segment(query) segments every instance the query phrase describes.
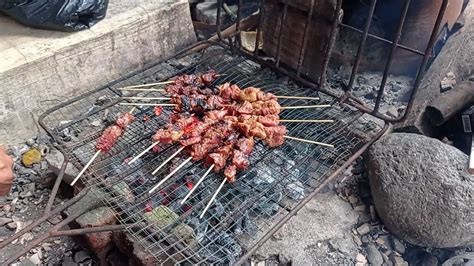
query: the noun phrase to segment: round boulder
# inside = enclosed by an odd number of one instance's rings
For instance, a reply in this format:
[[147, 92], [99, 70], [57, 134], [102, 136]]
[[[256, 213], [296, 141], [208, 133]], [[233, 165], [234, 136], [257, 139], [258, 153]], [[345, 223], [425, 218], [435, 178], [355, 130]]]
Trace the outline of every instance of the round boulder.
[[366, 163], [374, 202], [379, 215], [389, 230], [399, 237], [413, 244], [422, 246], [442, 248], [463, 246], [474, 243], [474, 178], [467, 171], [469, 157], [455, 148], [435, 139], [416, 134], [394, 133], [385, 136], [371, 146], [366, 157]]

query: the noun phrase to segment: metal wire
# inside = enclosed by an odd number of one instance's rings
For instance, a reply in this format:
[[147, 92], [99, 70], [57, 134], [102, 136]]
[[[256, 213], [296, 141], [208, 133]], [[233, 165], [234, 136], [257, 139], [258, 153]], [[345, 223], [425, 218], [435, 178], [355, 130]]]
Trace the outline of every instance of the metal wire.
[[[190, 164], [179, 171], [153, 194], [147, 194], [150, 189], [186, 158], [179, 156], [155, 175], [151, 174], [155, 168], [177, 150], [177, 146], [159, 144], [160, 153], [150, 152], [129, 166], [126, 162], [151, 144], [151, 136], [156, 129], [165, 125], [170, 110], [164, 110], [164, 115], [156, 118], [151, 107], [138, 107], [135, 114], [136, 120], [126, 131], [124, 135], [109, 153], [100, 156], [85, 173], [83, 180], [87, 186], [102, 186], [107, 205], [115, 209], [122, 224], [137, 224], [141, 226], [128, 229], [132, 236], [161, 262], [168, 261], [174, 263], [232, 263], [263, 236], [285, 214], [295, 206], [351, 155], [353, 151], [366, 141], [356, 133], [362, 114], [349, 106], [340, 104], [332, 98], [309, 89], [296, 86], [290, 82], [279, 81], [276, 74], [245, 58], [232, 55], [219, 47], [211, 47], [207, 53], [214, 55], [211, 60], [204, 54], [201, 59], [191, 55], [177, 61], [163, 63], [113, 86], [90, 94], [56, 110], [43, 119], [56, 135], [71, 161], [77, 168], [81, 168], [95, 152], [94, 144], [104, 127], [94, 122], [107, 120], [109, 115], [130, 111], [128, 107], [112, 103], [122, 95], [115, 89], [127, 85], [161, 80], [179, 73], [195, 73], [213, 69], [222, 75], [215, 83], [233, 82], [241, 87], [256, 86], [273, 93], [300, 96], [319, 96], [322, 103], [332, 104], [333, 108], [283, 110], [281, 117], [287, 119], [335, 119], [333, 124], [291, 123], [286, 125], [291, 136], [333, 144], [334, 149], [288, 140], [280, 147], [270, 150], [262, 143], [258, 143], [250, 157], [251, 165], [247, 170], [239, 174], [236, 182], [225, 186], [203, 219], [198, 219], [200, 213], [223, 178], [219, 174], [211, 173], [183, 205], [179, 204], [199, 178], [208, 169], [199, 163]], [[281, 105], [305, 105], [305, 100], [281, 99]], [[136, 95], [151, 97], [166, 96], [159, 92], [142, 92]], [[180, 62], [197, 61], [194, 65]]]

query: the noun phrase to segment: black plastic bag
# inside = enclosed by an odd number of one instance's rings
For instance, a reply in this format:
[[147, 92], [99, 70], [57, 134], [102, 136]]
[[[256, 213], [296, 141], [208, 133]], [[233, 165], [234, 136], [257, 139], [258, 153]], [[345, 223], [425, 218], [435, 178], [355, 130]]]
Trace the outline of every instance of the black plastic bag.
[[0, 11], [10, 16], [19, 22], [29, 26], [38, 28], [71, 32], [89, 28], [105, 17], [108, 4], [108, 0], [0, 0]]

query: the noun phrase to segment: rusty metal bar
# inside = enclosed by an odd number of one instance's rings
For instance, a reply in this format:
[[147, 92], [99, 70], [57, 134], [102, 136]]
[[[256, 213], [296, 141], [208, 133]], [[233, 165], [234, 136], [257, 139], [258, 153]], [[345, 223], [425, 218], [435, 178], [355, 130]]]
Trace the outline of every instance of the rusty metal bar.
[[297, 205], [287, 214], [274, 226], [245, 254], [237, 261], [235, 265], [241, 265], [245, 263], [256, 250], [260, 247], [271, 237], [303, 207], [322, 189], [330, 182], [334, 180], [343, 170], [350, 166], [350, 164], [363, 154], [363, 153], [369, 146], [383, 135], [389, 128], [389, 124], [385, 123], [384, 128], [371, 140], [364, 145], [347, 160], [344, 164], [331, 174], [331, 175], [303, 200]]
[[[18, 251], [12, 255], [5, 261], [4, 261], [2, 265], [9, 265], [16, 261], [19, 258], [25, 254], [36, 246], [52, 236], [52, 233], [63, 227], [64, 225], [68, 224], [75, 219], [84, 213], [88, 211], [87, 209], [83, 210], [83, 211], [70, 216], [65, 219], [51, 228], [50, 231], [36, 237], [35, 239], [22, 249]], [[32, 230], [30, 228], [28, 231]]]
[[362, 40], [360, 41], [356, 57], [350, 78], [349, 84], [348, 84], [346, 89], [347, 91], [351, 91], [357, 74], [360, 63], [361, 57], [364, 49], [368, 34], [371, 24], [373, 15], [374, 13], [377, 0], [372, 0], [371, 3], [369, 13], [366, 19]]
[[82, 235], [86, 234], [103, 232], [114, 231], [119, 231], [124, 230], [134, 225], [118, 224], [120, 225], [109, 225], [97, 227], [93, 227], [77, 229], [66, 230], [56, 231], [51, 232], [50, 238], [51, 237], [70, 236]]
[[259, 12], [257, 27], [256, 32], [256, 36], [255, 47], [254, 56], [257, 57], [258, 57], [258, 52], [259, 42], [261, 31], [261, 25], [263, 13], [264, 4], [265, 0], [261, 0]]
[[63, 164], [57, 177], [55, 183], [53, 187], [46, 206], [45, 210], [44, 215], [48, 215], [51, 211], [53, 203], [58, 191], [60, 185], [66, 170], [68, 162], [68, 160], [64, 155], [64, 159]]
[[[410, 47], [400, 44], [399, 44], [396, 46], [404, 50], [423, 56], [425, 54], [424, 53], [420, 51]], [[393, 42], [384, 38], [369, 33], [368, 36], [372, 38], [383, 42], [391, 45], [394, 43]], [[349, 25], [342, 23], [339, 24], [339, 25], [345, 28], [352, 30], [361, 34], [362, 34], [365, 32], [361, 30]]]
[[90, 188], [86, 188], [73, 198], [62, 205], [59, 206], [47, 214], [35, 221], [7, 239], [0, 243], [0, 249], [4, 248], [4, 247], [12, 242], [24, 234], [30, 231], [35, 227], [44, 222], [53, 216], [53, 215], [62, 211], [69, 207], [81, 199], [88, 192]]
[[242, 0], [238, 0], [237, 20], [235, 24], [236, 24], [236, 42], [237, 42], [239, 47], [242, 47], [240, 35], [241, 30], [240, 29], [241, 18]]
[[224, 40], [221, 34], [221, 14], [222, 0], [218, 0], [217, 14], [216, 21], [217, 28], [216, 32], [218, 37], [220, 41], [224, 42]]
[[303, 63], [304, 57], [305, 52], [306, 52], [308, 35], [310, 27], [309, 25], [311, 22], [314, 10], [314, 8], [315, 0], [311, 0], [310, 9], [306, 22], [305, 27], [302, 46], [300, 50], [299, 58], [297, 68], [297, 74], [296, 72], [297, 77], [300, 77], [301, 67]]
[[338, 31], [338, 24], [341, 22], [342, 18], [342, 0], [338, 0], [336, 6], [336, 8], [334, 14], [333, 22], [331, 28], [330, 38], [325, 53], [326, 56], [324, 60], [323, 65], [320, 76], [319, 85], [320, 87], [324, 87], [326, 83], [327, 79], [327, 75], [326, 71], [328, 67], [331, 56], [332, 51], [334, 47]]
[[284, 6], [283, 13], [281, 19], [281, 23], [279, 28], [277, 48], [276, 59], [275, 66], [279, 68], [280, 60], [281, 44], [282, 40], [283, 30], [283, 26], [285, 25], [287, 17], [288, 9], [288, 0], [285, 0], [284, 2]]
[[408, 11], [410, 4], [410, 0], [405, 0], [402, 10], [402, 14], [398, 23], [396, 31], [395, 36], [386, 65], [384, 71], [381, 83], [376, 100], [374, 108], [373, 113], [377, 113], [379, 109], [381, 100], [384, 94], [386, 84], [390, 68], [397, 49], [398, 42], [399, 42], [401, 37], [402, 31], [404, 24]]
[[413, 97], [418, 90], [425, 71], [430, 55], [431, 57], [431, 52], [436, 41], [439, 30], [440, 25], [445, 13], [448, 4], [448, 0], [443, 0], [443, 1], [438, 14], [429, 42], [426, 48], [424, 56], [419, 70], [416, 77], [414, 87], [410, 94], [410, 100], [405, 111], [403, 116], [396, 121], [405, 119], [407, 115], [410, 111], [413, 105]]

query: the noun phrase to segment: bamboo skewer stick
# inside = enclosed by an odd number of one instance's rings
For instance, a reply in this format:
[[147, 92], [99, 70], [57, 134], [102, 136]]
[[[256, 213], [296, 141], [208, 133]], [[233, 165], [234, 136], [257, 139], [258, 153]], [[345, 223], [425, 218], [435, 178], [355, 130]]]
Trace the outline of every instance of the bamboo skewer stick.
[[101, 150], [97, 150], [95, 154], [94, 155], [84, 167], [76, 177], [71, 183], [71, 186], [75, 186], [74, 185], [84, 173], [92, 163], [99, 155], [101, 152]]
[[153, 87], [151, 86], [163, 85], [175, 83], [175, 81], [173, 80], [169, 81], [167, 81], [154, 83], [142, 84], [126, 86], [125, 87], [117, 88], [119, 90], [128, 90], [136, 88]]
[[301, 96], [296, 96], [280, 95], [275, 95], [276, 98], [281, 99], [299, 99], [316, 100], [320, 100], [320, 98], [318, 97]]
[[280, 119], [279, 122], [290, 123], [332, 123], [335, 121], [333, 120], [311, 120], [293, 119], [288, 119], [290, 120], [284, 119]]
[[176, 104], [159, 103], [119, 103], [119, 105], [132, 106], [157, 106], [172, 107], [178, 105]]
[[201, 220], [209, 208], [212, 204], [215, 199], [220, 191], [223, 187], [227, 180], [227, 178], [224, 178], [224, 179], [212, 197], [201, 214], [200, 217]]
[[161, 89], [147, 88], [119, 88], [119, 90], [132, 91], [138, 91], [155, 92], [166, 92], [165, 89]]
[[171, 100], [171, 98], [167, 97], [122, 97], [123, 100]]
[[158, 144], [159, 144], [158, 140], [157, 142], [151, 143], [153, 144], [148, 147], [143, 151], [127, 163], [129, 164], [127, 165], [130, 165], [141, 157], [147, 152], [157, 145]]
[[159, 166], [152, 172], [152, 175], [156, 174], [159, 170], [178, 154], [180, 152], [186, 147], [184, 146], [179, 149], [167, 159]]
[[164, 178], [156, 185], [149, 191], [149, 194], [153, 193], [153, 192], [165, 182], [173, 175], [183, 167], [190, 161], [192, 160], [192, 158], [191, 156], [189, 157], [177, 167]]
[[330, 105], [309, 105], [305, 106], [282, 106], [281, 109], [300, 109], [317, 108], [328, 108], [332, 106]]
[[193, 187], [192, 189], [185, 197], [180, 203], [182, 205], [191, 195], [197, 188], [207, 176], [215, 166], [215, 164], [212, 164], [204, 174]]
[[334, 145], [330, 144], [322, 143], [323, 142], [318, 142], [310, 140], [303, 139], [301, 138], [293, 137], [285, 135], [284, 138], [298, 141], [314, 144], [328, 147], [334, 148]]

